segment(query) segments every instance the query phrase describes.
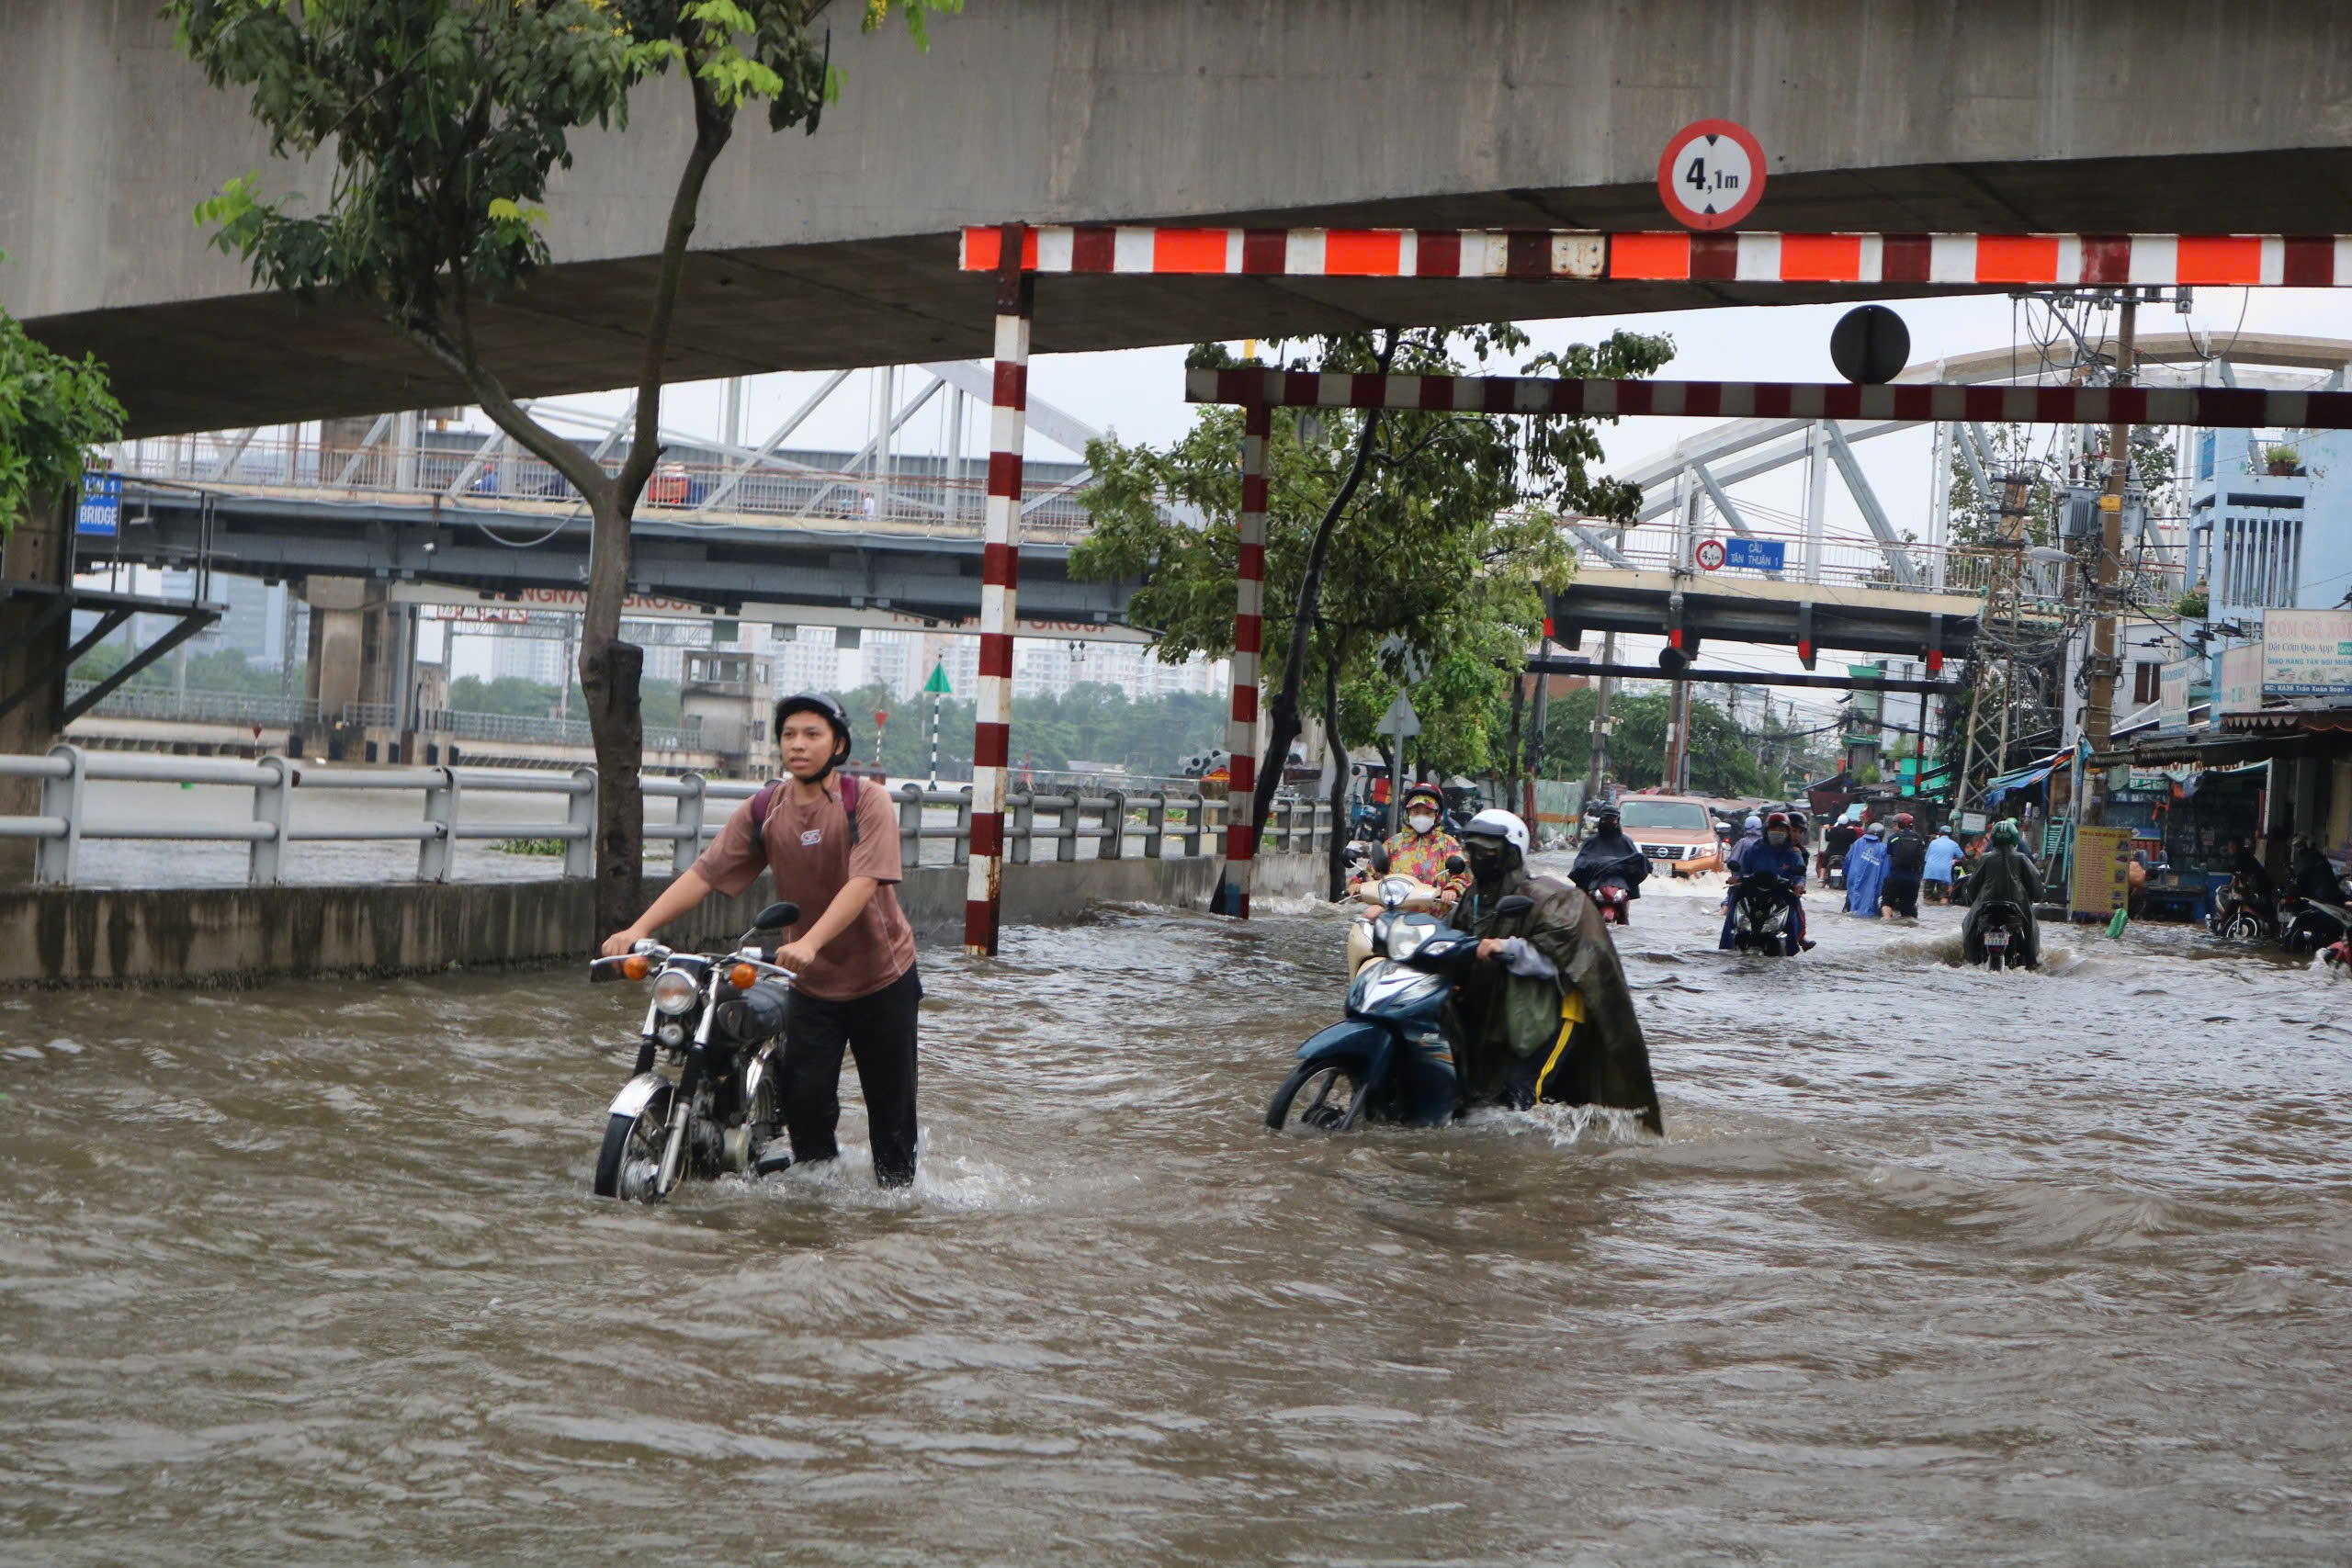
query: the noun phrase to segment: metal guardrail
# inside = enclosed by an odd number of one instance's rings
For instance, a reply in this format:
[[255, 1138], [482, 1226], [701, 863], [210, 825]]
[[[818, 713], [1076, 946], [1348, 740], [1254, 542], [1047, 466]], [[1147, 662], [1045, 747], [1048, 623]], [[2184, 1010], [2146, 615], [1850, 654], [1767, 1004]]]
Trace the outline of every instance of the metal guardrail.
[[[185, 692], [128, 685], [116, 689], [89, 710], [92, 714], [118, 717], [232, 724], [302, 725], [319, 722], [321, 713], [316, 700], [288, 696], [201, 691]], [[70, 704], [92, 690], [96, 682], [69, 679], [66, 694]]]
[[[248, 843], [248, 886], [281, 884], [287, 846], [302, 841], [416, 841], [418, 881], [450, 882], [461, 840], [553, 840], [564, 844], [562, 876], [592, 875], [599, 783], [593, 768], [560, 773], [433, 766], [323, 766], [271, 755], [254, 761], [95, 751], [61, 744], [45, 755], [0, 755], [0, 777], [38, 780], [41, 800], [35, 815], [0, 817], [0, 838], [34, 840], [37, 884], [65, 886], [75, 883], [79, 851], [85, 840]], [[1006, 802], [1005, 858], [1012, 863], [1078, 860], [1081, 845], [1092, 844], [1097, 859], [1177, 859], [1217, 852], [1227, 803], [1195, 794], [1110, 791], [1100, 795], [1014, 792]], [[252, 820], [236, 824], [91, 818], [87, 784], [122, 781], [240, 789], [252, 795]], [[644, 824], [648, 844], [670, 843], [673, 871], [684, 871], [724, 825], [726, 815], [707, 808], [748, 800], [761, 785], [690, 774], [641, 780], [645, 798], [675, 802], [671, 818]], [[967, 861], [972, 817], [969, 789], [932, 791], [910, 783], [894, 792], [904, 865], [921, 866], [925, 842], [948, 842], [953, 865]], [[421, 796], [421, 817], [413, 824], [298, 822], [293, 804], [298, 792], [407, 791]], [[1328, 803], [1278, 799], [1260, 845], [1267, 852], [1328, 852], [1332, 830]], [[469, 794], [538, 795], [560, 801], [560, 820], [468, 820], [462, 808]]]

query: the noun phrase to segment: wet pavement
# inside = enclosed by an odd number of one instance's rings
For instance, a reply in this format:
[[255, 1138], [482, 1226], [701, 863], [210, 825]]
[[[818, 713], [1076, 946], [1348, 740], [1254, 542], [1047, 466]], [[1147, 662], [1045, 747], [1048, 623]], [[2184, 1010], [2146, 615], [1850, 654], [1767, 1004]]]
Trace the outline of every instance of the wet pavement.
[[2343, 1562], [2350, 1555], [2352, 1277], [2352, 987], [2175, 927], [2046, 933], [2046, 972], [1993, 976], [1957, 968], [1956, 915], [1933, 908], [1916, 929], [1815, 913], [1820, 949], [1795, 962], [1716, 954], [1710, 892], [1674, 888], [1640, 901], [1623, 942], [1666, 1103], [1667, 1140], [1617, 1140], [1565, 1111], [1482, 1115], [1452, 1130], [1282, 1139], [1260, 1121], [1295, 1043], [1338, 1011], [1342, 922], [1295, 907], [1244, 926], [1149, 909], [1114, 910], [1074, 931], [1016, 930], [992, 964], [927, 952], [922, 1177], [912, 1196], [876, 1191], [853, 1103], [840, 1168], [687, 1187], [663, 1209], [623, 1207], [587, 1194], [605, 1102], [626, 1076], [636, 996], [561, 973], [277, 986], [249, 993], [0, 996], [0, 1560], [48, 1563], [646, 1562]]

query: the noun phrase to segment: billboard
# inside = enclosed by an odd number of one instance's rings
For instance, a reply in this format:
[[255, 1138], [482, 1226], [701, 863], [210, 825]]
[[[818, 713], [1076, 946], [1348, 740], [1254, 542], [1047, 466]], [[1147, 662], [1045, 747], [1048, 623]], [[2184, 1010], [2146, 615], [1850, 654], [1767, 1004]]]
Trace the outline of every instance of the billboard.
[[2263, 612], [2261, 685], [2265, 694], [2300, 696], [2352, 696], [2352, 609], [2311, 610], [2272, 608]]
[[2125, 907], [2128, 897], [2132, 832], [2129, 828], [2083, 827], [2076, 829], [2070, 906], [2075, 912], [2106, 912]]
[[2259, 712], [2262, 704], [2265, 649], [2261, 644], [2246, 644], [2228, 649], [2222, 656], [2220, 681], [2213, 698], [2212, 711], [2216, 715]]
[[2161, 671], [2158, 717], [2159, 730], [2185, 730], [2189, 721], [2191, 682], [2201, 661], [2185, 660], [2165, 664]]

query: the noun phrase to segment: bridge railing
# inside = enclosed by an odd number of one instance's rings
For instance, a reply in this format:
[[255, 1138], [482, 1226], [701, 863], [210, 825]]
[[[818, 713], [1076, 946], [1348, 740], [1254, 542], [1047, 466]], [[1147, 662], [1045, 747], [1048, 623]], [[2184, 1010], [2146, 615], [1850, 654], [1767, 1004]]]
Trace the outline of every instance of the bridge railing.
[[[322, 765], [272, 755], [253, 761], [86, 750], [62, 744], [44, 755], [0, 755], [0, 777], [35, 780], [40, 786], [39, 808], [29, 815], [0, 816], [0, 838], [34, 840], [36, 883], [67, 886], [78, 881], [83, 843], [113, 840], [247, 844], [246, 884], [267, 886], [287, 881], [288, 846], [305, 842], [416, 843], [416, 880], [456, 881], [462, 842], [534, 840], [559, 845], [564, 877], [593, 875], [598, 788], [596, 772]], [[1015, 863], [1118, 858], [1180, 859], [1220, 852], [1227, 802], [1196, 793], [1107, 791], [1097, 794], [1015, 791], [1007, 798], [1005, 858]], [[644, 798], [670, 803], [666, 819], [650, 815], [643, 829], [649, 849], [667, 843], [672, 869], [684, 871], [760, 784], [686, 774], [641, 779]], [[905, 865], [960, 865], [967, 860], [972, 817], [970, 790], [933, 790], [910, 783], [892, 792]], [[114, 781], [243, 791], [251, 797], [250, 820], [225, 821], [158, 814], [110, 817], [93, 814], [89, 784]], [[1333, 829], [1328, 802], [1278, 798], [1261, 840], [1265, 852], [1328, 852]], [[409, 793], [421, 802], [415, 821], [324, 820], [308, 805], [298, 816], [294, 801], [351, 791]], [[469, 816], [468, 797], [491, 795], [539, 796], [553, 803], [543, 819]]]
[[[571, 484], [546, 461], [506, 446], [486, 457], [471, 446], [338, 446], [255, 436], [224, 457], [214, 444], [177, 437], [123, 443], [116, 466], [126, 477], [195, 482], [225, 489], [404, 496], [481, 509], [539, 513], [581, 502]], [[967, 460], [961, 474], [925, 470], [922, 458], [892, 473], [818, 470], [793, 466], [690, 461], [664, 462], [648, 483], [637, 515], [646, 522], [670, 516], [710, 521], [731, 516], [840, 525], [868, 522], [956, 535], [978, 535], [988, 491], [985, 458]], [[1025, 531], [1046, 535], [1083, 533], [1092, 525], [1069, 482], [1030, 479], [1023, 485]], [[611, 453], [597, 460], [608, 474], [617, 474], [622, 456]]]
[[[205, 691], [178, 691], [127, 685], [111, 692], [89, 711], [108, 716], [175, 721], [295, 726], [317, 723], [321, 716], [316, 700], [289, 696]], [[66, 685], [69, 703], [91, 691], [96, 682], [70, 679]]]

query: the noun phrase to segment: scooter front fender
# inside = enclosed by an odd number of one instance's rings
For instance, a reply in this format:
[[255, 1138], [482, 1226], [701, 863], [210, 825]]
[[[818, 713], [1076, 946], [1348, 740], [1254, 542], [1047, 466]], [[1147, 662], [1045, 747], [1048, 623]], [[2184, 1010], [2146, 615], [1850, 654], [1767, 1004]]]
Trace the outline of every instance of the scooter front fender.
[[609, 1115], [640, 1115], [651, 1102], [655, 1095], [670, 1088], [669, 1080], [658, 1074], [649, 1072], [633, 1077], [618, 1093], [610, 1107]]
[[1297, 1060], [1305, 1062], [1338, 1056], [1364, 1059], [1368, 1068], [1375, 1068], [1393, 1044], [1393, 1032], [1379, 1025], [1356, 1020], [1350, 1020], [1326, 1027], [1301, 1044], [1296, 1054]]

